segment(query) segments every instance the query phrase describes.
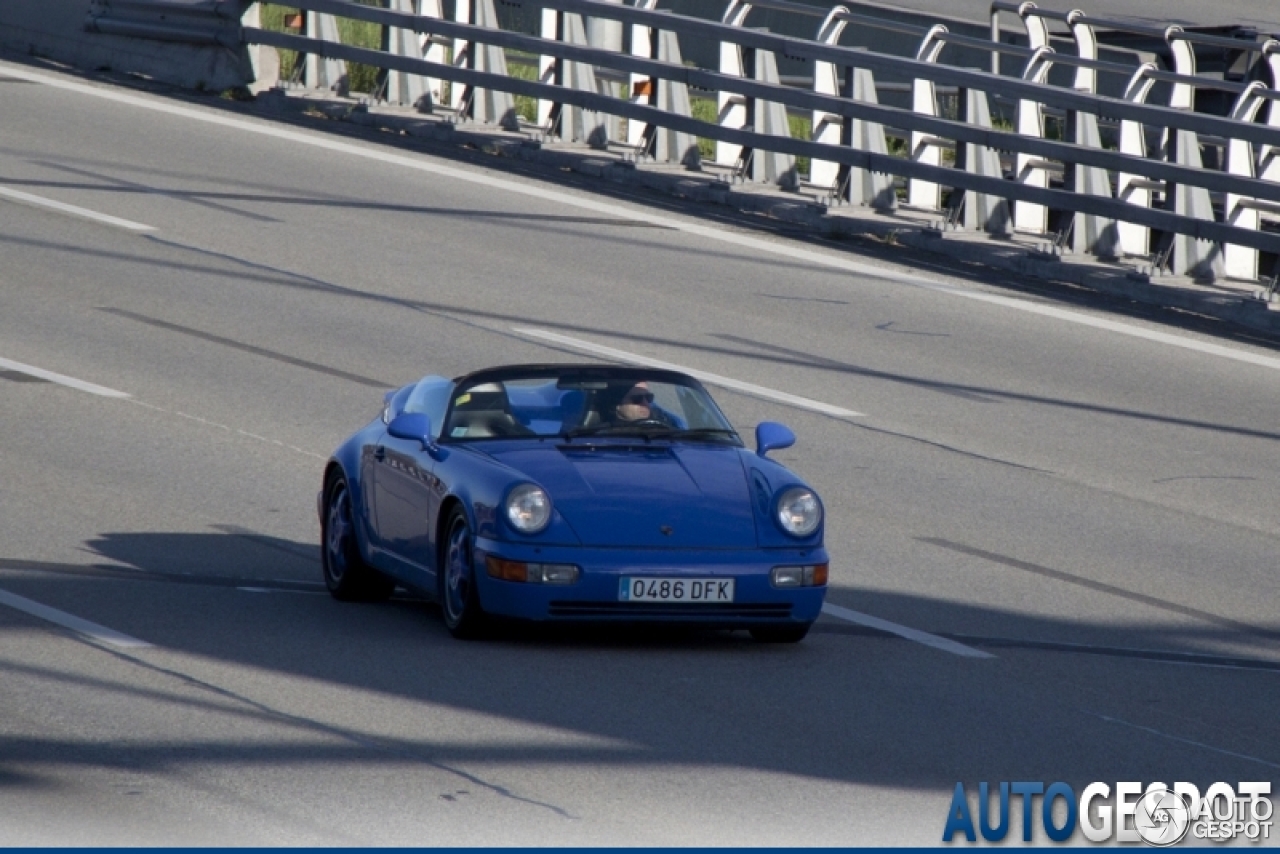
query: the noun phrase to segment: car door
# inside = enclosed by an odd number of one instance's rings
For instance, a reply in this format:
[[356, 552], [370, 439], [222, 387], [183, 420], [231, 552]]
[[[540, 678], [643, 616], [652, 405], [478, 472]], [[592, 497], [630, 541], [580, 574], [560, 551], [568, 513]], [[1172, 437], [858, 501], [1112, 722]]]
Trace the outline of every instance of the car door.
[[384, 435], [374, 450], [374, 505], [382, 548], [396, 558], [428, 572], [435, 563], [430, 552], [431, 546], [430, 525], [434, 515], [433, 508], [436, 480], [432, 472], [434, 461], [422, 450], [420, 442]]
[[[373, 500], [381, 551], [417, 571], [430, 574], [435, 570], [432, 529], [440, 501], [440, 482], [433, 472], [436, 463], [417, 440], [400, 439], [384, 433], [373, 449]], [[428, 377], [421, 381], [408, 396], [402, 412], [422, 412], [432, 419], [433, 425], [439, 425], [443, 417], [452, 383], [439, 377]]]

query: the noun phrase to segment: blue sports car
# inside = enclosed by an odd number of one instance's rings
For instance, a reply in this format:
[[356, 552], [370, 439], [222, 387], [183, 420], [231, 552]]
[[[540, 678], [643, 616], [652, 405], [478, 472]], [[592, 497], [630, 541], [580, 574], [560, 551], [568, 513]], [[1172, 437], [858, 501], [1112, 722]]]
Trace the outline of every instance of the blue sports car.
[[827, 586], [828, 558], [823, 545], [823, 507], [816, 493], [787, 468], [767, 458], [767, 452], [794, 444], [794, 434], [783, 425], [765, 421], [756, 428], [756, 451], [748, 450], [701, 383], [674, 370], [594, 365], [552, 364], [490, 368], [451, 380], [435, 375], [387, 394], [381, 415], [341, 444], [326, 467], [319, 502], [325, 582], [339, 600], [386, 600], [397, 584], [439, 600], [447, 628], [457, 637], [477, 636], [491, 615], [535, 621], [660, 622], [748, 630], [758, 641], [799, 642], [819, 615]]

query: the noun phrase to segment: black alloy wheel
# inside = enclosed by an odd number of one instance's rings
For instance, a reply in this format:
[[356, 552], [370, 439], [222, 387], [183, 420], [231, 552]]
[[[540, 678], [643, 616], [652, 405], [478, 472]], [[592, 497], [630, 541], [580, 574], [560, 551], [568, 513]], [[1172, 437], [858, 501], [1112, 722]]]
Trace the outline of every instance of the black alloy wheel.
[[474, 563], [473, 540], [466, 514], [461, 507], [455, 507], [450, 516], [438, 571], [438, 597], [446, 627], [455, 638], [474, 639], [484, 635], [486, 619], [479, 600]]
[[345, 477], [339, 474], [330, 479], [326, 492], [326, 509], [322, 524], [322, 562], [326, 586], [333, 597], [341, 601], [356, 602], [378, 602], [388, 600], [394, 591], [396, 583], [367, 564], [361, 557], [356, 539], [355, 523], [352, 511], [350, 493]]

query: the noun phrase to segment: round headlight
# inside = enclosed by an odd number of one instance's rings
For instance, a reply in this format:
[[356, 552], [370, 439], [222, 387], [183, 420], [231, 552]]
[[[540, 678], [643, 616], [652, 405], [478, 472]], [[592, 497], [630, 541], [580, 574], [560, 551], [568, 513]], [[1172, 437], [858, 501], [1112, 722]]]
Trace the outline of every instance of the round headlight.
[[793, 536], [806, 537], [814, 533], [822, 522], [822, 507], [814, 493], [805, 488], [793, 487], [783, 492], [777, 503], [777, 520], [782, 529]]
[[551, 501], [543, 489], [531, 484], [523, 484], [512, 490], [506, 501], [506, 512], [508, 521], [518, 531], [528, 534], [537, 533], [546, 527], [551, 517]]

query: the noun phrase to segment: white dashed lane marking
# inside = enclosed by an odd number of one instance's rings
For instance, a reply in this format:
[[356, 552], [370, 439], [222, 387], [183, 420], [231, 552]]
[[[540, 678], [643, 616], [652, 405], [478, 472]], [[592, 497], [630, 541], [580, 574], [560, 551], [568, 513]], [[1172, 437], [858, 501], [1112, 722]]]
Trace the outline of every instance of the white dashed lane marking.
[[127, 393], [15, 361], [0, 358], [0, 369], [16, 372], [92, 394], [104, 397], [120, 399], [128, 399], [132, 396]]
[[0, 604], [70, 630], [89, 639], [121, 648], [134, 649], [151, 648], [151, 644], [60, 610], [42, 604], [0, 589]]
[[943, 651], [956, 655], [969, 658], [992, 659], [994, 655], [940, 636], [928, 633], [830, 603], [824, 603], [822, 610], [824, 614], [869, 628], [885, 632]]
[[76, 206], [28, 193], [0, 186], [0, 198], [85, 219], [134, 232], [146, 232], [157, 231], [155, 227]]
[[556, 343], [569, 348], [632, 364], [682, 372], [703, 382], [743, 393], [752, 396], [840, 418], [866, 417], [862, 413], [727, 377], [664, 361], [544, 330], [512, 327], [516, 333]]

